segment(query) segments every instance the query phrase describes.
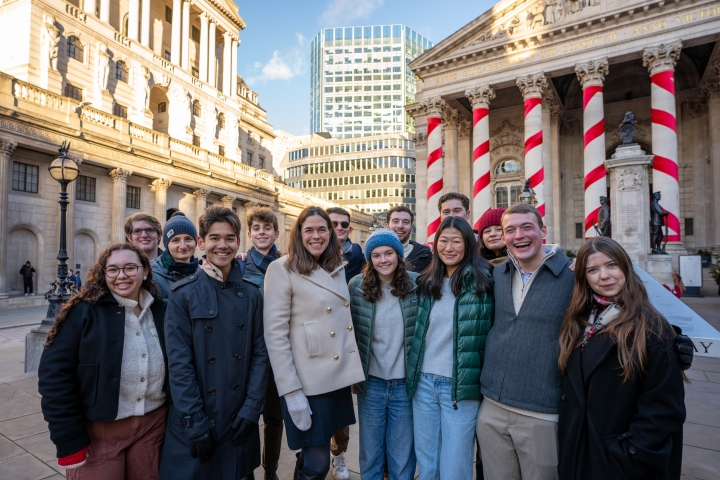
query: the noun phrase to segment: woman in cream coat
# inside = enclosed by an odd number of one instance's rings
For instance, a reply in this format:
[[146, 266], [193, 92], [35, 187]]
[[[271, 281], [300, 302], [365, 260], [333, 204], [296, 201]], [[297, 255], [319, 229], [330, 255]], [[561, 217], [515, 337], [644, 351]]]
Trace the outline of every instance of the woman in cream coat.
[[319, 207], [309, 207], [300, 214], [290, 237], [287, 255], [270, 264], [265, 277], [265, 303], [264, 316], [265, 338], [281, 401], [289, 448], [293, 450], [301, 449], [297, 460], [294, 478], [301, 480], [325, 479], [330, 467], [330, 440], [336, 430], [355, 423], [355, 418], [350, 386], [364, 380], [349, 307], [349, 295], [344, 273], [345, 265], [339, 243], [328, 215]]

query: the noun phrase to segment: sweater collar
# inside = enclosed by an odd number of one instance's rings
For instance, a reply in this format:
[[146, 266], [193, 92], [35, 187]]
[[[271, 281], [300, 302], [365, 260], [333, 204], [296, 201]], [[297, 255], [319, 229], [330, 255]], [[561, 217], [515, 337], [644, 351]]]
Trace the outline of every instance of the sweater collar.
[[[557, 244], [548, 244], [543, 246], [543, 248], [546, 254], [538, 266], [533, 273], [533, 274], [539, 271], [545, 265], [557, 278], [567, 265], [567, 256], [562, 252]], [[508, 253], [509, 262], [505, 262], [505, 272], [508, 273], [513, 266], [518, 272], [522, 272], [518, 262], [512, 255]]]
[[142, 287], [139, 292], [139, 302], [116, 294], [111, 292], [112, 295], [115, 299], [119, 305], [125, 308], [126, 312], [133, 312], [136, 306], [140, 305], [142, 311], [138, 318], [140, 318], [147, 309], [152, 305], [154, 298]]

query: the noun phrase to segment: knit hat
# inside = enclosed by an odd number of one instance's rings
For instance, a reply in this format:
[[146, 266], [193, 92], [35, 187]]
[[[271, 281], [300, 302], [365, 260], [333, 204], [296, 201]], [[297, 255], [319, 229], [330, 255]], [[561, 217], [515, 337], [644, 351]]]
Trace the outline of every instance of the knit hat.
[[495, 209], [489, 209], [483, 214], [478, 222], [478, 232], [481, 236], [485, 228], [496, 225], [500, 226], [503, 213], [506, 210], [502, 208]]
[[402, 244], [394, 231], [388, 228], [379, 228], [370, 235], [367, 240], [365, 246], [365, 256], [367, 261], [370, 262], [372, 252], [375, 248], [383, 246], [388, 246], [393, 248], [401, 259], [404, 259], [404, 249]]
[[173, 237], [180, 234], [187, 234], [193, 237], [193, 239], [197, 239], [197, 231], [195, 226], [192, 221], [187, 218], [183, 212], [178, 211], [174, 213], [164, 226], [162, 234], [163, 238], [163, 243], [166, 249], [167, 249], [168, 244]]

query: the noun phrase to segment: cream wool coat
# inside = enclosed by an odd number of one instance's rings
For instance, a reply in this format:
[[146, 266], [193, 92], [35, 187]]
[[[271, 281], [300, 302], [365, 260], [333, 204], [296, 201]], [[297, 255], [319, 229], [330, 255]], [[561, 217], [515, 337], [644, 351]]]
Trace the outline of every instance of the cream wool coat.
[[286, 270], [287, 254], [269, 265], [265, 278], [264, 335], [279, 394], [281, 396], [302, 389], [306, 397], [331, 392], [365, 380], [357, 345], [349, 305], [349, 293], [344, 274], [345, 262], [333, 272], [327, 272], [319, 267], [308, 276]]

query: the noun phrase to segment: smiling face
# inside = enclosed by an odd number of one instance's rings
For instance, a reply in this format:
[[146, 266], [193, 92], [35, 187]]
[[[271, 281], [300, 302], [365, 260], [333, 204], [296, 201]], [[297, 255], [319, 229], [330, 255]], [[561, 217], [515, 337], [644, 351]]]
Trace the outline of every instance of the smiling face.
[[378, 273], [379, 278], [382, 282], [389, 283], [392, 281], [394, 273], [398, 265], [399, 258], [397, 252], [392, 247], [386, 246], [381, 246], [374, 249], [371, 253], [371, 260], [374, 268]]
[[248, 237], [256, 250], [263, 254], [267, 254], [270, 250], [277, 239], [280, 232], [275, 230], [272, 224], [254, 220], [248, 232]]
[[501, 252], [505, 247], [505, 245], [502, 240], [502, 227], [499, 225], [494, 225], [488, 227], [483, 230], [482, 235], [482, 242], [484, 243], [485, 247], [497, 254]]
[[228, 276], [232, 267], [231, 263], [235, 255], [239, 248], [240, 239], [233, 229], [232, 225], [226, 222], [215, 222], [210, 225], [206, 234], [205, 238], [200, 237], [198, 240], [198, 247], [205, 252], [207, 260], [221, 270], [225, 279]]
[[390, 220], [386, 227], [394, 231], [398, 237], [401, 243], [405, 244], [408, 242], [413, 229], [412, 218], [411, 213], [400, 211], [392, 213]]
[[459, 229], [451, 228], [447, 228], [441, 232], [437, 242], [436, 248], [440, 259], [446, 266], [446, 276], [450, 278], [464, 257], [466, 249], [462, 234]]
[[197, 246], [197, 240], [188, 234], [178, 234], [173, 237], [168, 244], [167, 248], [174, 261], [180, 263], [188, 263], [194, 254]]
[[304, 247], [317, 261], [328, 246], [331, 236], [330, 227], [322, 216], [318, 215], [312, 215], [307, 217], [301, 226], [301, 234]]
[[597, 294], [606, 297], [615, 297], [621, 292], [626, 282], [626, 276], [618, 264], [604, 253], [598, 252], [589, 256], [586, 264], [585, 273], [586, 280], [591, 289]]
[[159, 237], [158, 233], [151, 224], [145, 221], [133, 221], [132, 226], [133, 232], [127, 236], [127, 240], [138, 247], [152, 259], [157, 256]]
[[546, 227], [540, 227], [537, 219], [535, 215], [531, 213], [513, 213], [502, 216], [502, 228], [503, 230], [502, 239], [507, 248], [509, 253], [515, 258], [526, 273], [533, 272], [540, 263], [545, 254], [542, 246], [542, 241], [546, 234]]
[[342, 244], [346, 241], [349, 235], [353, 229], [350, 225], [350, 220], [348, 216], [342, 214], [334, 213], [330, 213], [329, 216], [332, 222], [333, 227], [340, 242]]
[[442, 203], [440, 213], [441, 220], [449, 216], [454, 216], [463, 218], [469, 221], [470, 219], [470, 214], [469, 210], [466, 210], [461, 200], [457, 199], [449, 199]]
[[[105, 265], [105, 280], [109, 290], [116, 295], [138, 301], [140, 288], [146, 274], [142, 265], [141, 260], [137, 254], [130, 250], [115, 250], [108, 258]], [[132, 275], [128, 275], [125, 270], [129, 271], [136, 270]], [[114, 277], [109, 276], [118, 274]]]

